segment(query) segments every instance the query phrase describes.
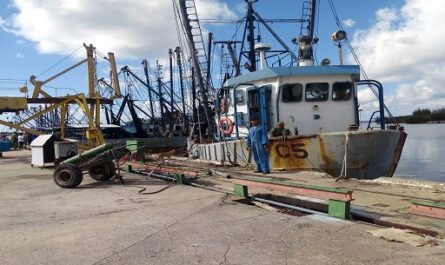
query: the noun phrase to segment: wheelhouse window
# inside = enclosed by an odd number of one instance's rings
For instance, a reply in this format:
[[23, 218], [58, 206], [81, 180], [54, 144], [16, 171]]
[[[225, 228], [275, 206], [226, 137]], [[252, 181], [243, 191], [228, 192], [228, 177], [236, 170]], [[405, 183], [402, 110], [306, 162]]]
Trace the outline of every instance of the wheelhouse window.
[[282, 102], [290, 103], [291, 102], [299, 102], [302, 100], [303, 90], [303, 85], [299, 83], [295, 83], [297, 84], [284, 84], [282, 87]]
[[329, 94], [329, 83], [307, 83], [306, 86], [305, 93], [305, 97], [306, 101], [310, 102], [315, 101], [324, 101], [328, 100]]
[[345, 101], [351, 99], [353, 86], [352, 82], [337, 82], [333, 84], [332, 93], [332, 99], [335, 101]]
[[237, 90], [235, 93], [235, 97], [236, 103], [238, 106], [242, 106], [246, 104], [246, 94], [244, 90]]

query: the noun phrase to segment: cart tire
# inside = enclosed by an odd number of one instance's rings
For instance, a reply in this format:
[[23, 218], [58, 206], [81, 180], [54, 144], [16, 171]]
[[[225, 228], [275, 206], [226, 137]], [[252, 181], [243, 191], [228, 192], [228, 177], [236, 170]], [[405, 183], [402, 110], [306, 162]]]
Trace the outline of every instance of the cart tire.
[[95, 180], [100, 181], [105, 181], [110, 179], [114, 176], [116, 169], [113, 162], [105, 162], [100, 164], [89, 168], [88, 171], [89, 175]]
[[83, 179], [83, 175], [81, 170], [78, 166], [70, 164], [60, 164], [55, 170], [53, 176], [54, 181], [59, 187], [66, 188], [74, 188], [76, 187], [81, 183]]

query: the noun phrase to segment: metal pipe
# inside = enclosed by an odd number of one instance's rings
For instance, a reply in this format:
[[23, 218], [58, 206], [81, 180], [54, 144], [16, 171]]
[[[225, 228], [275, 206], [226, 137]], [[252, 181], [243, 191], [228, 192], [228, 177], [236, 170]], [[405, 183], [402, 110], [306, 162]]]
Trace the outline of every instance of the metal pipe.
[[77, 155], [67, 159], [60, 163], [63, 164], [77, 164], [84, 160], [86, 160], [96, 156], [97, 155], [113, 148], [113, 144], [107, 143], [101, 145], [84, 152], [81, 153]]
[[359, 85], [366, 84], [375, 86], [378, 90], [379, 109], [380, 115], [380, 126], [383, 131], [385, 128], [385, 117], [384, 110], [385, 106], [384, 103], [383, 86], [379, 81], [375, 80], [361, 80], [356, 83]]

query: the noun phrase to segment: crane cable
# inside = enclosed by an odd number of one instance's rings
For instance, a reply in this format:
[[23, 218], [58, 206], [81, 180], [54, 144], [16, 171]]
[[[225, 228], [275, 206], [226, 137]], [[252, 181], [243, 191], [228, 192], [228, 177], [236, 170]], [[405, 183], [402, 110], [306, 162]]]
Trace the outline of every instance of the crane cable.
[[43, 72], [38, 75], [37, 74], [37, 78], [41, 76], [49, 71], [55, 67], [68, 58], [80, 50], [83, 46], [80, 46], [69, 54], [64, 57], [53, 65]]

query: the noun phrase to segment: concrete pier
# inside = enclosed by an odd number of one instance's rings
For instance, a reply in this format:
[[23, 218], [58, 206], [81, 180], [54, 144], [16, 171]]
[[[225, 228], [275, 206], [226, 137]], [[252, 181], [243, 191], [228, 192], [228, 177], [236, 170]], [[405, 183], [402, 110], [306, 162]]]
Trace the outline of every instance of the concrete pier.
[[174, 185], [160, 193], [145, 195], [138, 193], [144, 187], [146, 194], [160, 189], [171, 183], [125, 172], [126, 185], [121, 185], [115, 182], [96, 182], [86, 175], [81, 185], [75, 189], [61, 189], [52, 181], [52, 169], [30, 168], [30, 151], [6, 152], [0, 162], [0, 264], [204, 264], [418, 264], [442, 264], [445, 259], [445, 245], [415, 247], [404, 243], [390, 242], [373, 236], [367, 231], [379, 229], [375, 226], [316, 215], [293, 216], [276, 211], [240, 203], [234, 197], [216, 192], [183, 185]]

